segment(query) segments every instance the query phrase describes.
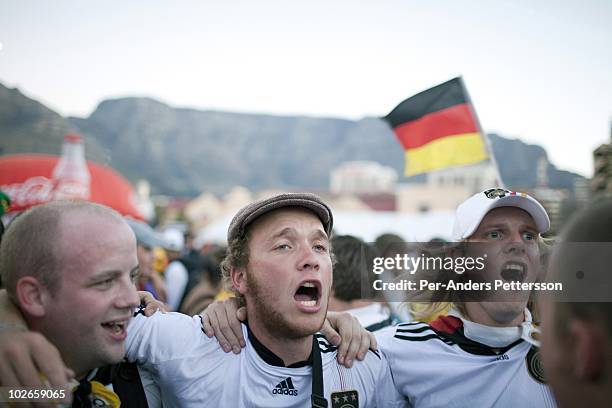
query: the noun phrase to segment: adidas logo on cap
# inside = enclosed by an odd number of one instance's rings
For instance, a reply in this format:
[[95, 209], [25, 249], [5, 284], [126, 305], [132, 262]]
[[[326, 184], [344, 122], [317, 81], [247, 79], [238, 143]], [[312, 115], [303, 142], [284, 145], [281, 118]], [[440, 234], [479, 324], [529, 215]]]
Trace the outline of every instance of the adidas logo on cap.
[[272, 394], [279, 395], [286, 395], [297, 396], [298, 394], [298, 390], [294, 387], [291, 376], [286, 378], [286, 379], [282, 381], [272, 390]]

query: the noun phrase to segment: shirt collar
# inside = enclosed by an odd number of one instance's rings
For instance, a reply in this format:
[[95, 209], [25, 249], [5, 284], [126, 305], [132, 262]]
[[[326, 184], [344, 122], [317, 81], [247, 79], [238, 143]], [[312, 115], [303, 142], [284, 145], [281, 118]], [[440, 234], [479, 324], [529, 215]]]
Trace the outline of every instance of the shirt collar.
[[491, 347], [504, 347], [520, 339], [522, 339], [534, 345], [539, 347], [539, 329], [532, 321], [532, 316], [529, 310], [525, 307], [524, 314], [525, 319], [519, 326], [505, 327], [496, 327], [479, 324], [467, 319], [459, 310], [454, 308], [449, 311], [448, 315], [459, 318], [463, 323], [463, 335], [469, 339]]
[[[290, 365], [286, 366], [283, 360], [278, 356], [270, 350], [258, 340], [250, 329], [247, 323], [246, 325], [248, 333], [248, 339], [259, 356], [261, 358], [268, 364], [270, 365], [279, 367], [296, 368], [307, 366], [311, 366], [313, 360], [312, 351], [307, 360], [297, 362]], [[316, 340], [313, 335], [313, 341], [317, 341]]]

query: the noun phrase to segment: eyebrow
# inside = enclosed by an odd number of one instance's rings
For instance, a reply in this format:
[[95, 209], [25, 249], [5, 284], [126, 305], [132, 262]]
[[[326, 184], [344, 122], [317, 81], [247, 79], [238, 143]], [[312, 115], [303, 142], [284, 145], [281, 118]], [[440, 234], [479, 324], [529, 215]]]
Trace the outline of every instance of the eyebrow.
[[[493, 228], [500, 228], [498, 229], [508, 228], [509, 224], [500, 223], [497, 223], [493, 224], [484, 224], [482, 227], [486, 229]], [[525, 228], [530, 230], [537, 231], [537, 226], [532, 226], [526, 223], [521, 223], [518, 228]]]
[[481, 225], [485, 228], [504, 228], [508, 226], [507, 224], [496, 223], [494, 224], [487, 224]]
[[[270, 239], [271, 240], [277, 239], [277, 238], [295, 234], [296, 233], [295, 229], [290, 227], [286, 227], [277, 233], [273, 235]], [[322, 239], [329, 241], [328, 237], [321, 229], [317, 229], [315, 233], [310, 235], [314, 235], [316, 239], [317, 238]]]
[[[110, 278], [114, 278], [121, 275], [124, 271], [116, 270], [111, 270], [109, 271], [105, 271], [95, 275], [88, 280], [91, 283]], [[139, 265], [134, 266], [131, 270], [130, 268], [129, 274], [130, 276], [136, 272], [139, 272]]]
[[314, 235], [317, 238], [324, 239], [322, 240], [329, 241], [329, 238], [326, 233], [319, 229], [317, 229]]
[[289, 235], [295, 234], [295, 229], [294, 229], [290, 227], [286, 227], [277, 233], [273, 235], [270, 239], [273, 240], [277, 238], [282, 237]]

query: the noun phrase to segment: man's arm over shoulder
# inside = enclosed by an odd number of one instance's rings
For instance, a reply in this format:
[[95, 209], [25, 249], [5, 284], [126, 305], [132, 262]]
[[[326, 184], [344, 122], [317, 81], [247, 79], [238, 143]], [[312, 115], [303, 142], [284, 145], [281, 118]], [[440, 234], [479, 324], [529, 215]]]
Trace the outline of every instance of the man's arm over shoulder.
[[44, 377], [52, 386], [64, 386], [74, 375], [73, 371], [66, 367], [57, 348], [39, 333], [28, 331], [25, 321], [20, 312], [10, 300], [6, 291], [3, 288], [0, 292], [0, 385], [17, 387], [21, 386], [42, 387]]
[[138, 312], [128, 325], [128, 334], [126, 342], [126, 357], [128, 361], [135, 362], [145, 366], [151, 364], [155, 364], [170, 360], [186, 357], [196, 349], [200, 352], [220, 348], [215, 338], [210, 339], [203, 333], [200, 316], [191, 317], [180, 313], [163, 313], [157, 312], [150, 317], [146, 317]]

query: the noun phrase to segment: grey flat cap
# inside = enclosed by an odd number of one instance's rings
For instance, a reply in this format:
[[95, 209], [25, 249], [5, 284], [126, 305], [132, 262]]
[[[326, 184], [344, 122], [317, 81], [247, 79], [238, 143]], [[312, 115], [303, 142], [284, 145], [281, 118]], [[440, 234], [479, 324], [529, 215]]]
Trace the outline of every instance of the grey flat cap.
[[232, 220], [228, 229], [227, 239], [229, 244], [234, 239], [244, 233], [248, 225], [261, 216], [271, 211], [288, 207], [301, 207], [310, 210], [316, 214], [322, 222], [325, 231], [330, 237], [333, 226], [333, 216], [330, 209], [318, 196], [308, 193], [290, 193], [286, 194], [282, 194], [263, 200], [252, 203], [239, 210]]

